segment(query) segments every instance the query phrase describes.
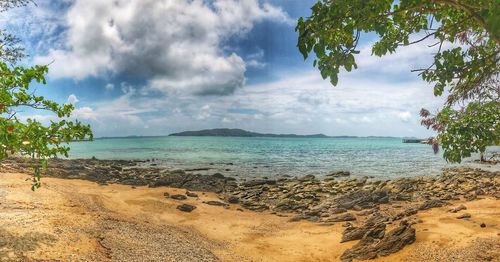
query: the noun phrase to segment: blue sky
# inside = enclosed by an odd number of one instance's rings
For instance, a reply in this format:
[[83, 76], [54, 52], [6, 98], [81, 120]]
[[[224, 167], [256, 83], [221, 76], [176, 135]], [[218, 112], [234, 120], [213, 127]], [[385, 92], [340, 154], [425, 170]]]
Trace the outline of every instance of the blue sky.
[[[444, 99], [433, 97], [431, 87], [409, 71], [429, 62], [432, 54], [425, 46], [401, 49], [397, 54], [381, 58], [370, 56], [370, 44], [377, 40], [372, 36], [364, 36], [360, 46], [361, 54], [356, 58], [360, 69], [350, 73], [342, 73], [337, 87], [322, 79], [310, 60], [304, 61], [296, 47], [295, 20], [301, 16], [308, 16], [315, 1], [293, 0], [219, 0], [209, 1], [165, 0], [161, 1], [145, 0], [82, 0], [40, 1], [34, 6], [14, 9], [2, 15], [0, 24], [21, 37], [29, 56], [22, 64], [50, 64], [48, 85], [37, 87], [38, 92], [56, 101], [73, 103], [76, 107], [72, 117], [91, 124], [96, 136], [163, 135], [178, 131], [220, 127], [241, 128], [261, 132], [340, 135], [429, 136], [431, 132], [420, 126], [418, 113], [421, 108], [437, 109]], [[37, 112], [24, 112], [24, 116], [48, 121], [54, 117]]]

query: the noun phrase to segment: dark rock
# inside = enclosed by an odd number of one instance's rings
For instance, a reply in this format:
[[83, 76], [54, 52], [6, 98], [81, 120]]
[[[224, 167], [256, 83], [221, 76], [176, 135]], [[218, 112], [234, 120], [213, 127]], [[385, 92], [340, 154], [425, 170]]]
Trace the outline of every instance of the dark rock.
[[387, 192], [385, 191], [376, 191], [372, 192], [361, 190], [343, 195], [335, 199], [334, 203], [336, 207], [348, 209], [352, 209], [356, 206], [361, 209], [374, 208], [377, 204], [388, 203]]
[[187, 191], [186, 194], [186, 196], [191, 197], [198, 197], [198, 195], [197, 194], [193, 192]]
[[393, 221], [401, 219], [405, 217], [411, 216], [417, 214], [418, 210], [419, 209], [413, 208], [409, 208], [399, 213], [392, 218]]
[[329, 212], [331, 214], [338, 214], [342, 213], [347, 212], [347, 209], [343, 208], [332, 208], [334, 209], [330, 209]]
[[482, 228], [486, 227], [486, 224], [485, 223], [481, 223], [480, 226]]
[[346, 177], [351, 175], [349, 171], [337, 171], [339, 172], [334, 172], [325, 176], [329, 177]]
[[452, 209], [448, 210], [448, 212], [453, 213], [457, 213], [459, 211], [468, 209], [465, 207], [467, 206], [461, 205]]
[[373, 215], [368, 218], [363, 226], [359, 227], [354, 227], [348, 228], [343, 232], [343, 236], [341, 242], [345, 242], [355, 240], [361, 239], [366, 236], [369, 236], [373, 238], [380, 238], [384, 237], [386, 225], [384, 224], [388, 219], [387, 217], [382, 215], [378, 213], [374, 213]]
[[401, 223], [399, 227], [394, 229], [387, 233], [380, 243], [377, 244], [378, 254], [383, 256], [387, 256], [400, 250], [405, 246], [412, 243], [416, 240], [416, 233], [414, 228], [407, 224]]
[[297, 222], [301, 220], [307, 220], [313, 222], [318, 222], [320, 218], [318, 217], [320, 216], [308, 215], [304, 214], [300, 214], [296, 216], [295, 216], [288, 220], [288, 222]]
[[341, 243], [356, 240], [362, 239], [365, 235], [368, 236], [375, 238], [383, 238], [385, 231], [386, 226], [384, 223], [380, 223], [375, 225], [371, 224], [369, 225], [365, 225], [361, 227], [349, 227], [344, 230], [342, 238]]
[[203, 203], [208, 205], [217, 206], [226, 206], [229, 204], [223, 203], [225, 202], [215, 201], [204, 201]]
[[183, 205], [178, 205], [176, 208], [181, 211], [186, 212], [190, 212], [194, 210], [195, 208], [196, 210], [196, 206], [191, 205], [187, 204], [181, 204]]
[[166, 198], [170, 197], [170, 194], [168, 192], [165, 192], [163, 193], [164, 197], [168, 197]]
[[471, 214], [467, 213], [465, 213], [456, 217], [458, 218], [456, 219], [466, 219], [471, 218]]
[[253, 180], [247, 181], [241, 184], [245, 187], [251, 187], [264, 185], [269, 184], [267, 185], [272, 185], [276, 184], [276, 181], [274, 180], [266, 180], [263, 179], [259, 180]]
[[184, 195], [178, 194], [174, 194], [176, 195], [171, 195], [170, 198], [177, 200], [185, 200], [188, 198]]
[[230, 196], [227, 198], [227, 202], [233, 204], [238, 204], [239, 202], [239, 198], [235, 196]]
[[[405, 246], [414, 242], [416, 238], [415, 229], [406, 223], [402, 223], [399, 227], [392, 230], [386, 234], [381, 240], [368, 235], [366, 235], [355, 245], [351, 248], [346, 250], [341, 257], [341, 261], [352, 261], [353, 259], [362, 260], [373, 259], [379, 256], [387, 256], [400, 250]], [[380, 232], [374, 232], [379, 234]]]
[[424, 202], [419, 208], [419, 210], [425, 210], [433, 208], [441, 207], [447, 203], [441, 200], [437, 199], [432, 199]]
[[351, 221], [355, 221], [356, 219], [356, 217], [350, 213], [346, 213], [335, 217], [331, 217], [324, 220], [326, 222], [336, 222]]

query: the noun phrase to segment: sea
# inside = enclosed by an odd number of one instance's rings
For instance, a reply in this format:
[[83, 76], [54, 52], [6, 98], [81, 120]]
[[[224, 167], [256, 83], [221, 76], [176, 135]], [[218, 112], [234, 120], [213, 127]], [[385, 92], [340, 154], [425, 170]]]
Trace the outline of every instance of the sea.
[[[294, 176], [314, 175], [320, 178], [335, 171], [349, 171], [355, 177], [367, 176], [383, 179], [412, 176], [438, 175], [445, 168], [463, 166], [478, 167], [472, 159], [466, 159], [460, 164], [450, 164], [443, 159], [441, 152], [435, 155], [430, 145], [415, 143], [402, 143], [402, 139], [373, 137], [361, 138], [279, 138], [257, 137], [193, 137], [165, 136], [163, 137], [145, 137], [103, 138], [92, 141], [70, 143], [70, 158], [85, 158], [139, 160], [145, 160], [144, 165], [158, 166], [173, 169], [183, 169], [202, 174], [222, 173], [224, 175], [242, 179], [271, 178]], [[497, 152], [500, 148], [496, 147], [488, 150]], [[498, 167], [488, 166], [494, 169]]]

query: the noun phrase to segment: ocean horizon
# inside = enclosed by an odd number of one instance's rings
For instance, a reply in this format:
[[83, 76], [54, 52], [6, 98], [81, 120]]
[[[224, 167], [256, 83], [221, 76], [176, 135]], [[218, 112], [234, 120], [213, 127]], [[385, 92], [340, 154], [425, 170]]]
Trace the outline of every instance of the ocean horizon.
[[295, 176], [314, 175], [320, 178], [335, 171], [349, 171], [355, 177], [368, 176], [383, 179], [412, 176], [439, 175], [443, 168], [461, 166], [476, 166], [472, 159], [466, 159], [460, 164], [449, 164], [442, 157], [441, 153], [434, 154], [430, 145], [415, 143], [402, 143], [402, 138], [388, 137], [359, 137], [299, 138], [237, 137], [154, 136], [138, 137], [127, 137], [99, 138], [92, 141], [70, 143], [70, 158], [83, 158], [141, 160], [147, 160], [146, 164], [174, 169], [192, 170], [197, 173], [206, 174], [220, 173], [242, 179], [250, 179], [266, 177], [271, 178], [286, 176]]

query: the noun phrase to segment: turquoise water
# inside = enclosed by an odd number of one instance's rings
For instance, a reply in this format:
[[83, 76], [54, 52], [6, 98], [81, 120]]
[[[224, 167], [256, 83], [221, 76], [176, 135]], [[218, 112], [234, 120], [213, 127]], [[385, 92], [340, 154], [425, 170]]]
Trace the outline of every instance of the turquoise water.
[[158, 165], [173, 168], [191, 169], [196, 168], [211, 168], [207, 171], [200, 171], [200, 173], [211, 173], [220, 172], [226, 175], [242, 178], [250, 178], [266, 176], [271, 178], [283, 175], [300, 176], [310, 174], [316, 175], [320, 177], [333, 171], [347, 170], [358, 176], [373, 176], [383, 178], [422, 175], [431, 175], [438, 174], [443, 167], [451, 167], [442, 158], [440, 154], [435, 155], [429, 145], [417, 144], [404, 144], [399, 138], [256, 138], [222, 137], [140, 137], [132, 138], [97, 139], [91, 142], [80, 142], [71, 144], [70, 158], [89, 158], [94, 156], [100, 159], [138, 159], [142, 160], [155, 159], [154, 163]]

